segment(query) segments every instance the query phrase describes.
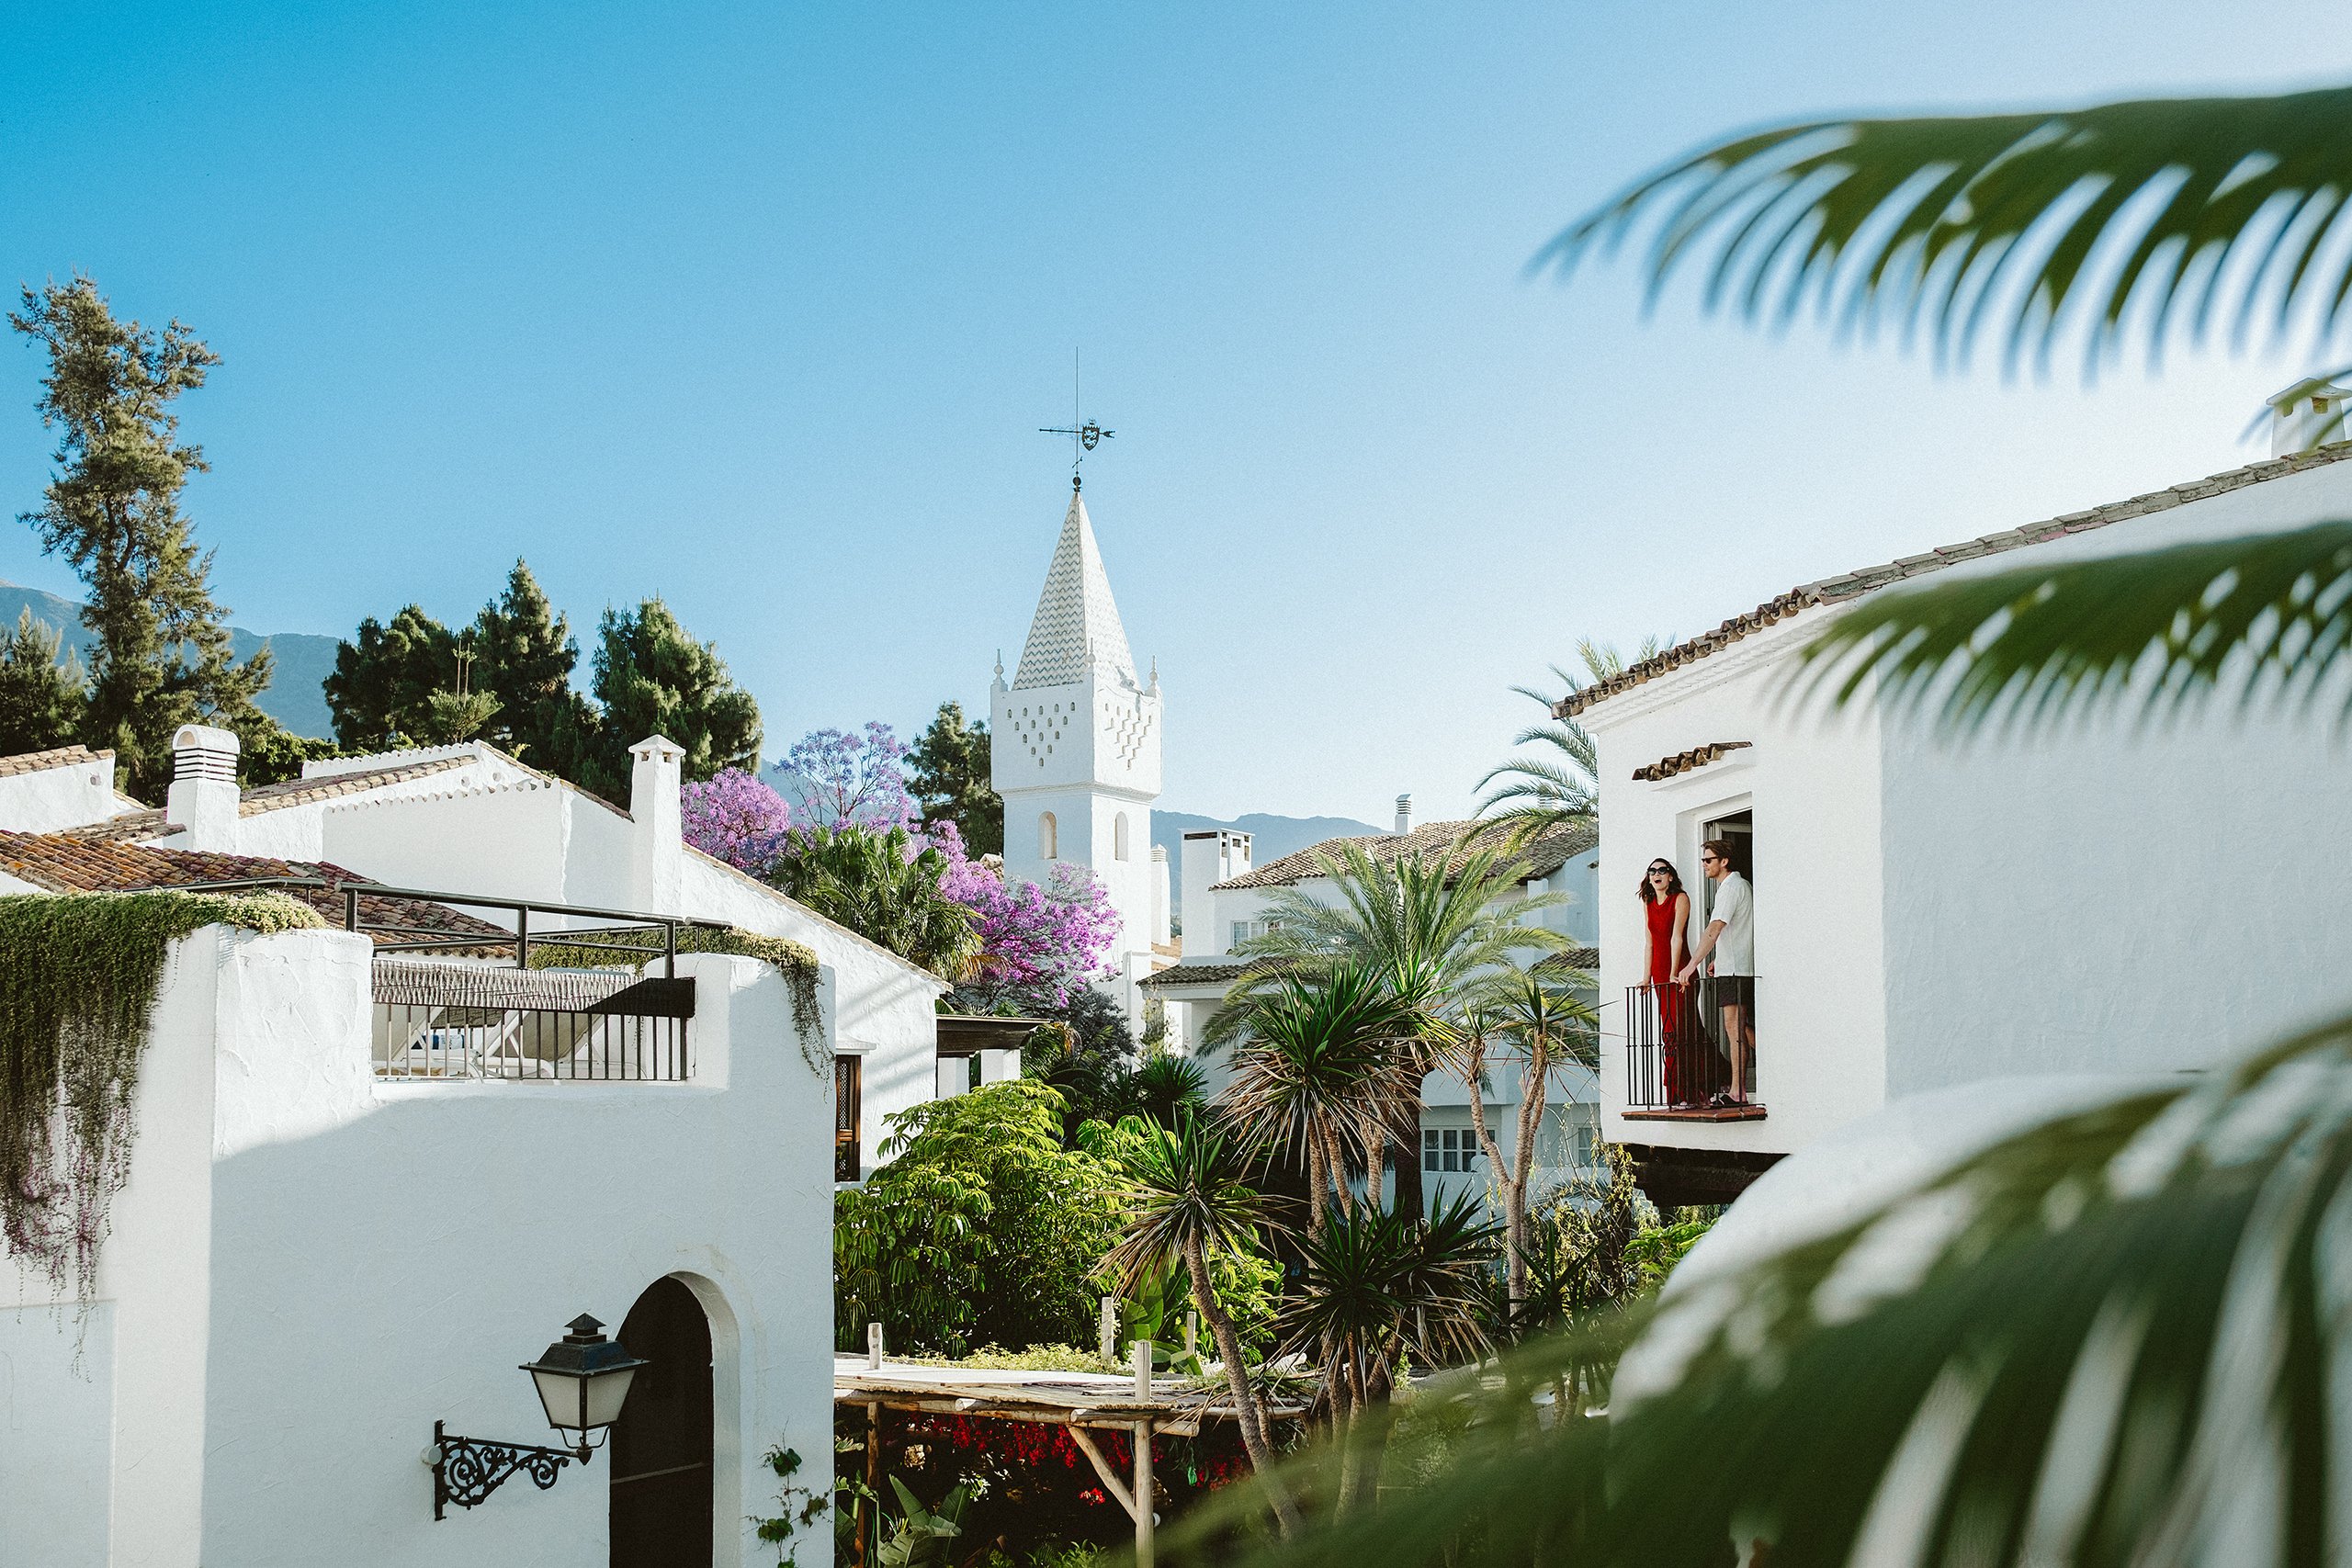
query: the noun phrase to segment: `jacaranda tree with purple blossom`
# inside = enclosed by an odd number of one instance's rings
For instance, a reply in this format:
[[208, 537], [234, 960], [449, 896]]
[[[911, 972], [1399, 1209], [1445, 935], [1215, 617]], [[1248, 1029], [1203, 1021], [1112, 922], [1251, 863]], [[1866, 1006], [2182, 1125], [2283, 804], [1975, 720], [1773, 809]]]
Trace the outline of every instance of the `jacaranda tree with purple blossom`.
[[770, 785], [741, 769], [725, 770], [706, 783], [686, 783], [680, 792], [684, 837], [689, 845], [753, 876], [765, 878], [787, 847], [794, 817], [789, 804]]
[[1121, 927], [1102, 884], [1083, 867], [1057, 863], [1046, 883], [1010, 882], [991, 864], [967, 858], [961, 838], [953, 822], [929, 824], [924, 834], [947, 860], [940, 888], [946, 897], [976, 911], [982, 951], [979, 984], [1006, 999], [1031, 998], [1066, 1007], [1074, 989], [1116, 973], [1106, 960]]
[[789, 749], [782, 761], [802, 827], [831, 829], [858, 829], [883, 834], [899, 828], [913, 833], [921, 824], [921, 810], [908, 788], [903, 764], [909, 748], [898, 740], [888, 724], [869, 720], [857, 734], [825, 728], [808, 733]]

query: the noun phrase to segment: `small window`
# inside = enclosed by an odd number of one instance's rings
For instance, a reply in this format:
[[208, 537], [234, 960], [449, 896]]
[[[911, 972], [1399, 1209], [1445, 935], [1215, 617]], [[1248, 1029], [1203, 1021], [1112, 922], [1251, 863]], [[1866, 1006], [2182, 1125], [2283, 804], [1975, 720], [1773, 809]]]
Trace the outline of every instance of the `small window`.
[[1423, 1133], [1422, 1148], [1422, 1169], [1427, 1172], [1434, 1172], [1440, 1169], [1440, 1133], [1433, 1129], [1425, 1129]]
[[1039, 852], [1041, 858], [1051, 861], [1058, 858], [1057, 823], [1055, 815], [1050, 812], [1041, 813], [1039, 820]]
[[1115, 860], [1123, 862], [1129, 860], [1129, 820], [1126, 813], [1121, 812], [1116, 815], [1114, 821], [1114, 855]]
[[862, 1177], [862, 1058], [852, 1055], [835, 1057], [835, 1084], [836, 1115], [834, 1179], [838, 1181], [855, 1182]]

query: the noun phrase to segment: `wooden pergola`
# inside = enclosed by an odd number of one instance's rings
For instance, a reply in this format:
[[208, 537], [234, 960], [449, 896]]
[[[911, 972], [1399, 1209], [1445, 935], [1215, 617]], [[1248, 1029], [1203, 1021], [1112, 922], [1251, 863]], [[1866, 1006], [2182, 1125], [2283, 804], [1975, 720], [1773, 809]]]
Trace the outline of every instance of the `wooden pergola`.
[[[1152, 1377], [1148, 1342], [1136, 1343], [1133, 1375], [1053, 1371], [991, 1371], [888, 1361], [876, 1355], [837, 1355], [835, 1361], [836, 1405], [859, 1405], [866, 1409], [866, 1478], [869, 1487], [879, 1487], [880, 1422], [883, 1410], [1036, 1423], [1062, 1427], [1093, 1467], [1106, 1492], [1134, 1520], [1137, 1563], [1149, 1568], [1154, 1560], [1154, 1485], [1150, 1465], [1153, 1435], [1198, 1436], [1204, 1424], [1235, 1418], [1233, 1400], [1189, 1380]], [[1091, 1434], [1108, 1429], [1132, 1435], [1132, 1483], [1123, 1479]], [[1267, 1410], [1269, 1419], [1304, 1417], [1305, 1407], [1282, 1406]], [[861, 1562], [866, 1534], [860, 1530]]]

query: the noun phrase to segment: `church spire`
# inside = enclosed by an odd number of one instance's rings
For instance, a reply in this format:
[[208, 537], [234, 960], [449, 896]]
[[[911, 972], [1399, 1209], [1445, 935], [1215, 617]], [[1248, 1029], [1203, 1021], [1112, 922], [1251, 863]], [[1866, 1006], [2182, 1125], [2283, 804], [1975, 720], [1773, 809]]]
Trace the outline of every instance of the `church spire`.
[[1117, 677], [1132, 689], [1137, 684], [1135, 667], [1082, 496], [1075, 488], [1012, 684], [1015, 690], [1064, 684], [1083, 679], [1089, 672]]

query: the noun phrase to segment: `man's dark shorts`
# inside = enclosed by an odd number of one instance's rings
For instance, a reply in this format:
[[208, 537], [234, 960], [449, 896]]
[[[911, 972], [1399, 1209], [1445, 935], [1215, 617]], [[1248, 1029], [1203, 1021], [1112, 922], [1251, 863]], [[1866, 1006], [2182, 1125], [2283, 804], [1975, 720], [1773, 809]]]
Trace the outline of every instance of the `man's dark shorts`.
[[1718, 976], [1711, 980], [1711, 990], [1715, 1005], [1722, 1008], [1737, 1006], [1752, 1015], [1755, 1002], [1755, 977], [1747, 976]]

